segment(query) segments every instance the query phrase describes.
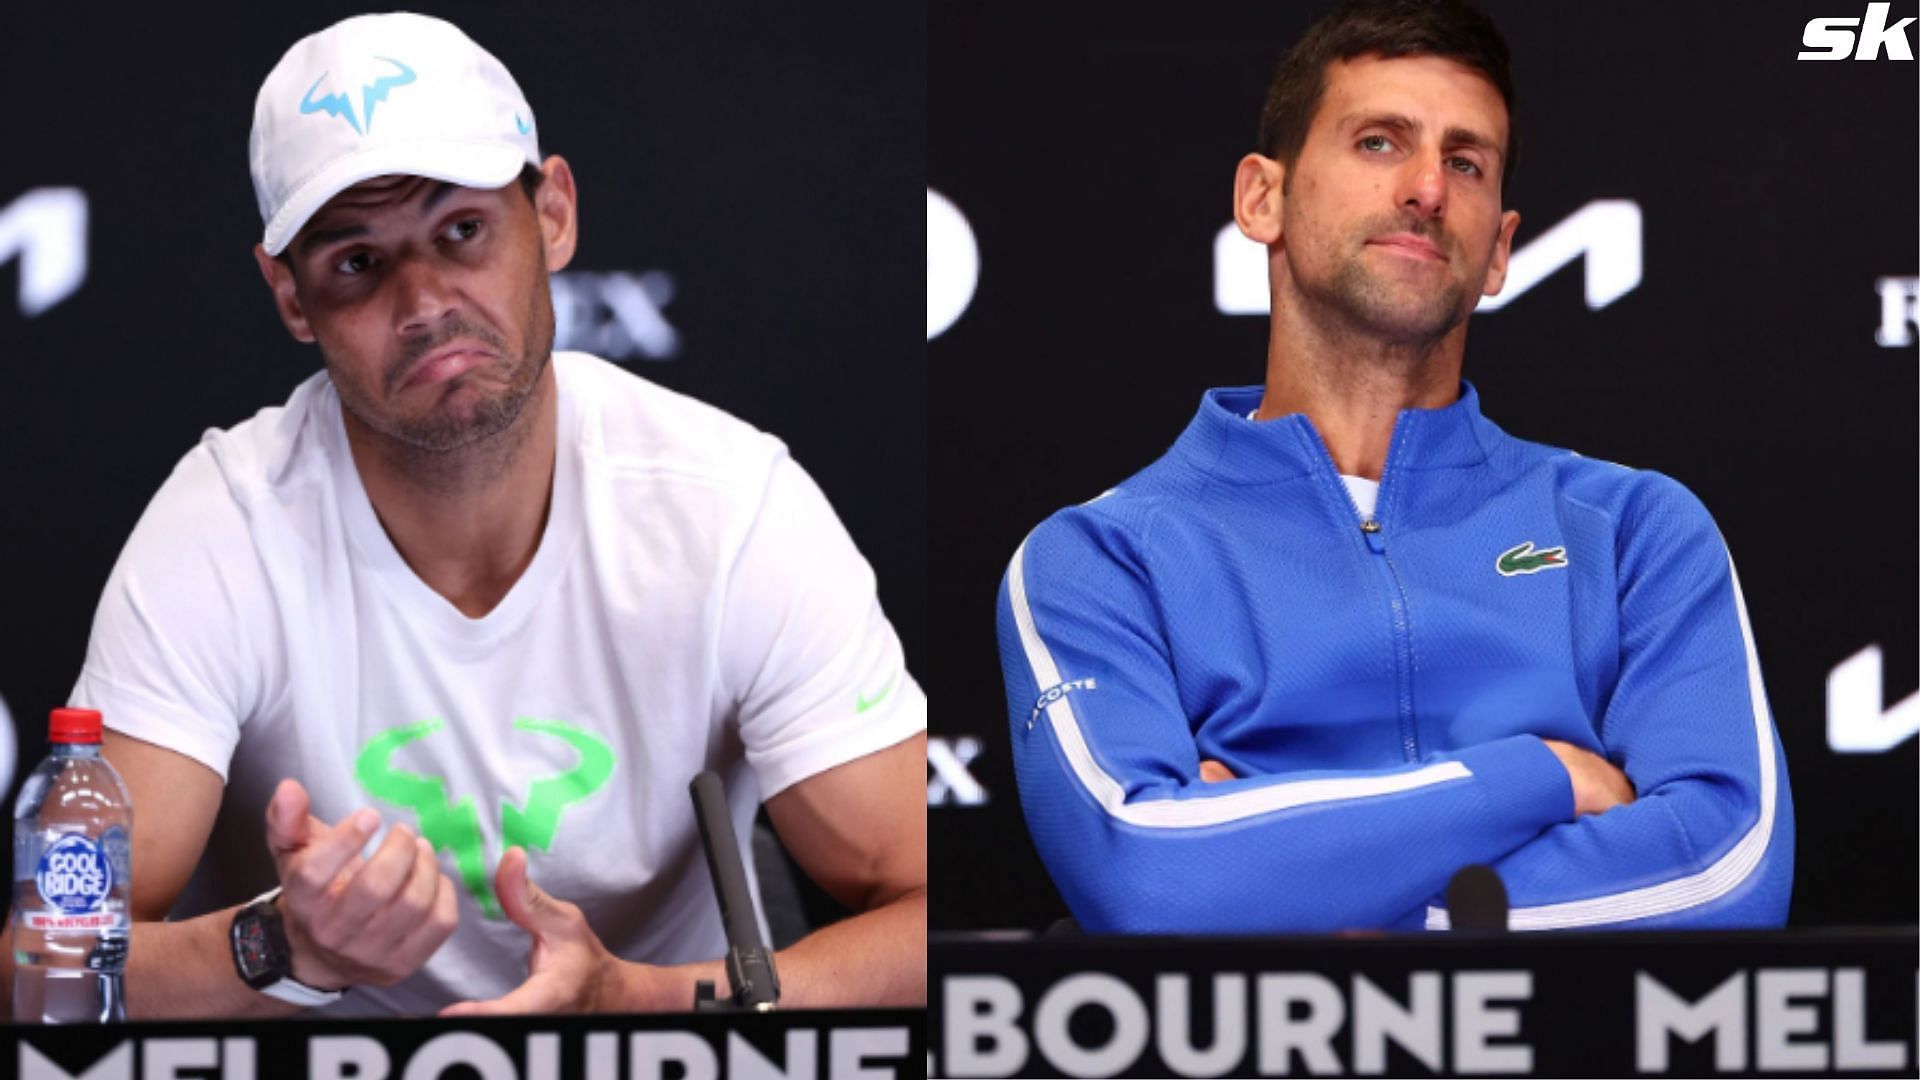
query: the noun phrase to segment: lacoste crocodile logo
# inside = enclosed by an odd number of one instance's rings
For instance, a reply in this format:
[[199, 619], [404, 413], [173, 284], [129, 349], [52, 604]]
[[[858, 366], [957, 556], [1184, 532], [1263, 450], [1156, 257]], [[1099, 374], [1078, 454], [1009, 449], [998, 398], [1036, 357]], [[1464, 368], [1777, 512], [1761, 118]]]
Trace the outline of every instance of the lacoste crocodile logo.
[[[443, 728], [444, 720], [432, 719], [394, 729], [375, 736], [355, 759], [355, 776], [368, 793], [382, 802], [415, 811], [421, 835], [438, 851], [452, 851], [461, 881], [489, 919], [504, 918], [492, 889], [478, 813], [471, 795], [454, 802], [447, 799], [445, 780], [395, 769], [389, 764], [392, 753]], [[566, 773], [533, 781], [521, 809], [505, 801], [501, 806], [502, 844], [550, 851], [563, 809], [592, 795], [608, 781], [616, 761], [609, 744], [589, 732], [557, 721], [517, 719], [513, 728], [553, 736], [569, 744], [579, 755], [579, 763]]]
[[1496, 563], [1496, 568], [1501, 575], [1509, 577], [1518, 575], [1535, 573], [1545, 569], [1565, 567], [1567, 563], [1564, 547], [1544, 549], [1536, 552], [1532, 541], [1527, 541], [1501, 554]]
[[413, 83], [417, 77], [412, 69], [400, 61], [385, 57], [375, 57], [398, 68], [397, 74], [381, 76], [363, 88], [360, 117], [356, 119], [352, 100], [348, 95], [340, 93], [328, 94], [316, 100], [313, 95], [328, 75], [325, 71], [309, 88], [299, 105], [300, 112], [304, 115], [322, 112], [344, 119], [357, 134], [365, 134], [370, 131], [375, 106], [386, 98], [393, 88]]

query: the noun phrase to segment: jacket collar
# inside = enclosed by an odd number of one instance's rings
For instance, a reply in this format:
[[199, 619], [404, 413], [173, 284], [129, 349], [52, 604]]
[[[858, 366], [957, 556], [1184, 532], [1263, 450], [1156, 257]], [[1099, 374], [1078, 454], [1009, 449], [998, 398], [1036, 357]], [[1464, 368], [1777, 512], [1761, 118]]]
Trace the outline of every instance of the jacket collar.
[[[1269, 421], [1250, 421], [1247, 416], [1260, 405], [1262, 386], [1216, 388], [1205, 393], [1199, 410], [1175, 444], [1175, 452], [1208, 474], [1230, 483], [1267, 483], [1287, 479], [1321, 467], [1331, 468], [1331, 460], [1319, 433], [1304, 414], [1295, 413]], [[1481, 414], [1477, 391], [1463, 379], [1457, 401], [1439, 409], [1405, 409], [1398, 412], [1386, 467], [1394, 473], [1475, 466], [1487, 460], [1488, 449], [1500, 435], [1499, 429]]]

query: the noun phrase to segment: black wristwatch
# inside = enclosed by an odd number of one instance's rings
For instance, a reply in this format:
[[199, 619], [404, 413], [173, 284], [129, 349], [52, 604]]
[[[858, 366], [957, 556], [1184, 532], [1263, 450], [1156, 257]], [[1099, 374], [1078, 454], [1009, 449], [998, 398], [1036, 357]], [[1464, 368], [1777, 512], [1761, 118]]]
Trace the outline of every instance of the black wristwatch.
[[324, 990], [309, 986], [291, 976], [291, 955], [280, 913], [275, 903], [281, 889], [275, 888], [251, 902], [236, 913], [230, 931], [233, 960], [240, 978], [252, 989], [289, 1003], [309, 1007], [329, 1004], [340, 999], [346, 990]]

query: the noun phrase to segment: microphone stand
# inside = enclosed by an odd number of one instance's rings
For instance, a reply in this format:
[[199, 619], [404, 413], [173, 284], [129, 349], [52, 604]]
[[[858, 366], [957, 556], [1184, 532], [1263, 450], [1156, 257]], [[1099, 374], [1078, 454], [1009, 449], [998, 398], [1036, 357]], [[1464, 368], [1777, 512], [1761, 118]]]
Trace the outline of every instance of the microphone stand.
[[730, 1000], [717, 1000], [712, 980], [701, 980], [695, 985], [695, 1011], [725, 1010], [766, 1012], [778, 1006], [779, 985], [772, 954], [761, 939], [753, 903], [720, 776], [705, 770], [689, 786], [706, 859], [712, 876], [728, 945], [725, 968], [731, 991]]

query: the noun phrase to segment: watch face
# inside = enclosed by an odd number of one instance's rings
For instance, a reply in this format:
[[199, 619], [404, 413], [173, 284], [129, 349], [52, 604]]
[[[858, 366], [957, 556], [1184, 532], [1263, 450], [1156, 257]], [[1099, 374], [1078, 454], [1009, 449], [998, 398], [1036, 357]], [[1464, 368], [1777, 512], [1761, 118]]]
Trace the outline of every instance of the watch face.
[[251, 984], [262, 979], [270, 979], [276, 975], [277, 956], [264, 919], [256, 912], [246, 911], [235, 921], [233, 929], [234, 954], [244, 979]]

